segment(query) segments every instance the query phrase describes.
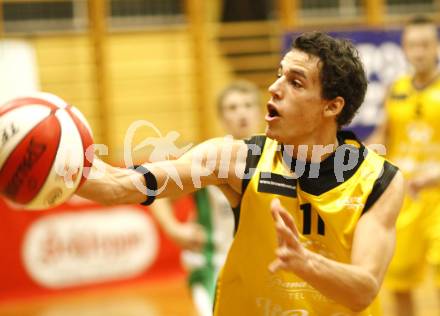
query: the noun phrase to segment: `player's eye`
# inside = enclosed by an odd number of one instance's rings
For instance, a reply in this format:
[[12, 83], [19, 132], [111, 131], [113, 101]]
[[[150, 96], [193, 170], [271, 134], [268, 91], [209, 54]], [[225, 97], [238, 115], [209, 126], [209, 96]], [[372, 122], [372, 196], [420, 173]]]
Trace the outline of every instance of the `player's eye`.
[[298, 88], [302, 87], [302, 83], [298, 80], [294, 80], [290, 81], [291, 85], [297, 88]]

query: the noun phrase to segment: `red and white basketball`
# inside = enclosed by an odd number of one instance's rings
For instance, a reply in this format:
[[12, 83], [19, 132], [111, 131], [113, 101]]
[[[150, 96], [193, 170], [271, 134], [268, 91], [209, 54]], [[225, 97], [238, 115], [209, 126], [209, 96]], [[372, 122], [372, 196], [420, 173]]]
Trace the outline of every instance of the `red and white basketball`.
[[[91, 166], [93, 157], [93, 141], [90, 127], [80, 111], [55, 95], [47, 93], [37, 93], [33, 95], [15, 99], [0, 107], [0, 193], [15, 203], [22, 205], [25, 209], [46, 209], [60, 204], [69, 199], [72, 195], [83, 182]], [[87, 148], [91, 154], [85, 155]]]

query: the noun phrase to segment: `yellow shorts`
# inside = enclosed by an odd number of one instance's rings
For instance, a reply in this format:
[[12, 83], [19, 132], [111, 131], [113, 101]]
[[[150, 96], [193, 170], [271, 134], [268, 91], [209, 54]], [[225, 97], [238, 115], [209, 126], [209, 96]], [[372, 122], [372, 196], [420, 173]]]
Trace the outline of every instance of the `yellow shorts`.
[[397, 240], [395, 253], [389, 268], [385, 281], [385, 285], [390, 289], [396, 291], [407, 291], [411, 290], [420, 283], [423, 279], [427, 263], [436, 267], [436, 284], [440, 287], [440, 250], [440, 190], [437, 189], [423, 192], [417, 199], [406, 198], [396, 224], [397, 230]]

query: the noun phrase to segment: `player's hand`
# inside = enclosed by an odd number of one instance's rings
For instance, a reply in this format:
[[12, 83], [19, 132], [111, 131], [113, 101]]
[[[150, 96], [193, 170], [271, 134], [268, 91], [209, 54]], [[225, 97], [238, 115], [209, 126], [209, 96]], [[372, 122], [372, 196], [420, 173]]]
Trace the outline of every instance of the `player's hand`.
[[168, 234], [180, 247], [186, 250], [197, 251], [201, 251], [206, 242], [207, 237], [204, 228], [200, 225], [191, 221], [186, 223], [180, 223], [169, 230]]
[[408, 193], [411, 197], [416, 198], [421, 190], [431, 187], [435, 186], [440, 185], [440, 168], [432, 168], [431, 170], [424, 172], [413, 178], [407, 181], [407, 185]]
[[293, 218], [281, 204], [279, 199], [273, 199], [271, 203], [271, 211], [275, 224], [276, 231], [278, 239], [278, 247], [275, 252], [277, 258], [269, 265], [269, 270], [273, 273], [281, 269], [294, 272], [303, 265], [307, 258], [307, 249], [300, 243], [300, 237]]

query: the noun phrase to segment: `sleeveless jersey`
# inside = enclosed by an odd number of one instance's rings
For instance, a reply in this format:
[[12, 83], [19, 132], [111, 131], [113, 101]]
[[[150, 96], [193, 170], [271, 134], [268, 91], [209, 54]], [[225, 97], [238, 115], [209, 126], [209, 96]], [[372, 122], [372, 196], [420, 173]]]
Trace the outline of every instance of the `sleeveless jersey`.
[[[439, 76], [423, 88], [418, 89], [413, 85], [412, 77], [407, 75], [400, 78], [392, 84], [385, 106], [388, 118], [387, 157], [400, 168], [407, 179], [421, 177], [432, 169], [433, 165], [438, 165], [440, 161], [440, 80]], [[413, 290], [423, 279], [425, 267], [427, 261], [435, 266], [440, 263], [440, 207], [439, 209], [440, 196], [439, 185], [429, 188], [424, 188], [415, 196], [407, 195], [396, 223], [397, 235], [397, 240], [395, 252], [387, 273], [385, 283], [391, 290], [406, 291]]]
[[[264, 316], [281, 315], [310, 316], [314, 315], [337, 316], [355, 315], [374, 316], [371, 307], [360, 313], [354, 313], [347, 308], [327, 298], [294, 274], [282, 271], [273, 274], [268, 271], [268, 266], [275, 258], [277, 240], [274, 222], [270, 213], [270, 204], [273, 198], [279, 198], [282, 204], [293, 216], [300, 235], [302, 244], [311, 250], [331, 259], [345, 263], [350, 263], [353, 234], [359, 219], [381, 195], [391, 181], [397, 169], [372, 151], [367, 150], [350, 132], [338, 132], [339, 149], [319, 164], [305, 164], [305, 172], [293, 178], [292, 166], [288, 166], [283, 158], [282, 146], [275, 141], [261, 136], [254, 137], [250, 142], [264, 144], [261, 155], [248, 154], [246, 169], [251, 175], [250, 180], [243, 180], [243, 193], [238, 216], [239, 220], [235, 238], [218, 281], [214, 315], [219, 316], [259, 315]], [[348, 154], [358, 157], [350, 170], [344, 171], [338, 163], [349, 163]], [[312, 175], [315, 167], [320, 168], [318, 177]]]
[[392, 85], [386, 104], [389, 131], [387, 145], [387, 157], [400, 168], [406, 177], [411, 177], [420, 171], [429, 169], [431, 165], [440, 163], [440, 78], [439, 76], [432, 82], [421, 90], [414, 87], [411, 76], [403, 76]]

